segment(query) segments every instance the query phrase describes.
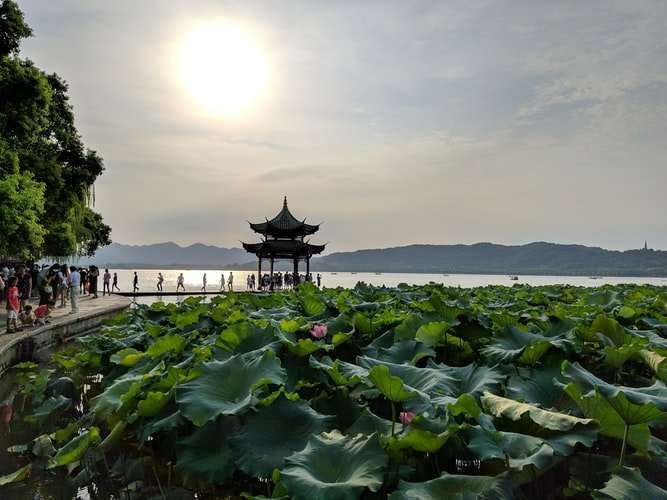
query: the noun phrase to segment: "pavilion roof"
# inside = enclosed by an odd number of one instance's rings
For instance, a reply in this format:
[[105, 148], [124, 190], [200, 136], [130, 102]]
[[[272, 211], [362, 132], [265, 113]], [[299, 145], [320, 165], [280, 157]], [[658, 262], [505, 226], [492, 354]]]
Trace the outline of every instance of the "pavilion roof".
[[288, 259], [309, 257], [313, 255], [319, 254], [325, 249], [325, 245], [318, 245], [312, 244], [298, 240], [267, 240], [259, 243], [242, 243], [245, 250], [258, 256], [264, 258], [283, 258]]
[[287, 198], [285, 197], [282, 209], [273, 219], [258, 223], [250, 223], [251, 230], [261, 234], [282, 237], [304, 236], [313, 234], [319, 230], [319, 225], [306, 224], [305, 219], [301, 220], [297, 219], [290, 211], [287, 204]]

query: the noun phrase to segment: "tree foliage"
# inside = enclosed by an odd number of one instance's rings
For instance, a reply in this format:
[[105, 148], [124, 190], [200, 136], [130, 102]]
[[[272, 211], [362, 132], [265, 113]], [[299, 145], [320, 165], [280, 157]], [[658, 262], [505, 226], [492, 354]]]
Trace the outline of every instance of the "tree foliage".
[[[19, 57], [18, 53], [22, 39], [32, 34], [15, 2], [5, 0], [0, 3], [0, 174], [5, 195], [2, 200], [3, 230], [0, 234], [0, 255], [25, 258], [38, 257], [42, 255], [63, 256], [78, 254], [91, 255], [99, 247], [110, 243], [110, 229], [92, 208], [94, 182], [104, 169], [102, 160], [96, 152], [85, 147], [74, 123], [74, 116], [66, 82], [56, 74], [46, 74], [30, 61]], [[26, 197], [32, 197], [31, 204]]]

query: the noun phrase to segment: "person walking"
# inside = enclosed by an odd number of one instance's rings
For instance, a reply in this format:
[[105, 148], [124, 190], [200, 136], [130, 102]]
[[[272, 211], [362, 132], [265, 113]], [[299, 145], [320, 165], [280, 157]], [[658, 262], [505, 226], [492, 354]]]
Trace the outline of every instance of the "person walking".
[[80, 292], [81, 294], [85, 294], [89, 293], [88, 282], [89, 277], [88, 276], [88, 272], [89, 271], [84, 268], [80, 268], [79, 272], [81, 280], [79, 281], [81, 282], [80, 287]]
[[233, 273], [231, 272], [230, 271], [229, 276], [227, 282], [228, 289], [229, 291], [233, 291]]
[[109, 295], [111, 294], [110, 285], [111, 275], [107, 267], [105, 270], [103, 277], [103, 295], [104, 297], [105, 293]]
[[317, 285], [319, 289], [321, 287], [321, 283], [322, 277], [320, 273], [317, 273]]
[[6, 326], [6, 333], [12, 333], [18, 330], [17, 321], [20, 307], [19, 290], [17, 285], [18, 281], [16, 276], [9, 278], [7, 285], [6, 304], [7, 315]]
[[90, 266], [88, 275], [89, 283], [89, 296], [92, 292], [94, 298], [98, 298], [98, 285], [99, 269], [95, 266]]
[[183, 292], [185, 292], [186, 291], [184, 285], [184, 277], [182, 272], [181, 272], [178, 277], [177, 280], [177, 293], [182, 287]]
[[160, 292], [164, 291], [163, 290], [163, 284], [164, 278], [161, 272], [158, 273], [157, 290]]
[[75, 266], [71, 266], [70, 271], [69, 278], [68, 278], [70, 289], [71, 309], [70, 314], [78, 313], [79, 310], [78, 305], [80, 282], [81, 279], [80, 274]]
[[200, 290], [201, 291], [205, 293], [206, 293], [207, 279], [207, 275], [208, 274], [204, 273], [202, 279], [202, 284], [203, 284]]
[[120, 288], [118, 286], [118, 279], [117, 274], [115, 271], [113, 275], [112, 287], [112, 291], [118, 290], [116, 291], [120, 292]]
[[136, 271], [134, 272], [133, 283], [133, 293], [135, 293], [139, 291], [138, 276]]
[[69, 280], [67, 265], [62, 265], [59, 269], [57, 276], [57, 293], [60, 297], [60, 308], [65, 308], [66, 306], [68, 283], [68, 278]]
[[225, 272], [221, 273], [220, 284], [220, 290], [221, 292], [225, 290], [225, 280], [224, 273]]
[[29, 301], [32, 290], [32, 278], [30, 273], [24, 266], [20, 266], [17, 274], [18, 278], [18, 285], [20, 300], [20, 311], [22, 311]]

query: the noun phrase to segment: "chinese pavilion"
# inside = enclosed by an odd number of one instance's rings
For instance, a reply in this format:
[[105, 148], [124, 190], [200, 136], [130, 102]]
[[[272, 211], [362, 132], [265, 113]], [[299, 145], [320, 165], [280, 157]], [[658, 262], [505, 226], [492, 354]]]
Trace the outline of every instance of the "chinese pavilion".
[[306, 224], [305, 219], [301, 221], [294, 217], [288, 208], [287, 200], [285, 196], [282, 209], [273, 219], [258, 223], [249, 223], [252, 230], [257, 233], [262, 235], [262, 241], [258, 243], [242, 243], [245, 250], [256, 255], [258, 259], [258, 282], [261, 282], [262, 259], [268, 259], [270, 263], [270, 274], [273, 275], [274, 261], [282, 259], [293, 261], [294, 274], [298, 277], [298, 264], [301, 259], [306, 262], [306, 275], [310, 274], [310, 257], [319, 254], [325, 249], [325, 245], [314, 245], [303, 239], [319, 231], [319, 225]]

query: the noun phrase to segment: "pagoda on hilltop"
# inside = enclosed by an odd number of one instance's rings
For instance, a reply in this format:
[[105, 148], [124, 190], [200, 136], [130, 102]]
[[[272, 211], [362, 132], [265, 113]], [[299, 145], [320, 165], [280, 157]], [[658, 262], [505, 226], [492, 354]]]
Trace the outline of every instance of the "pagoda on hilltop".
[[325, 249], [325, 245], [317, 245], [304, 241], [305, 237], [315, 234], [319, 229], [319, 224], [315, 225], [307, 224], [304, 219], [300, 220], [293, 216], [287, 205], [287, 197], [285, 196], [282, 209], [273, 219], [258, 223], [249, 223], [252, 230], [262, 236], [262, 241], [258, 243], [241, 243], [247, 252], [255, 254], [258, 258], [258, 283], [261, 282], [262, 260], [267, 258], [270, 263], [270, 273], [273, 277], [274, 262], [281, 259], [293, 261], [293, 270], [295, 277], [298, 277], [299, 267], [299, 261], [306, 261], [306, 276], [310, 275], [310, 257], [319, 254]]

